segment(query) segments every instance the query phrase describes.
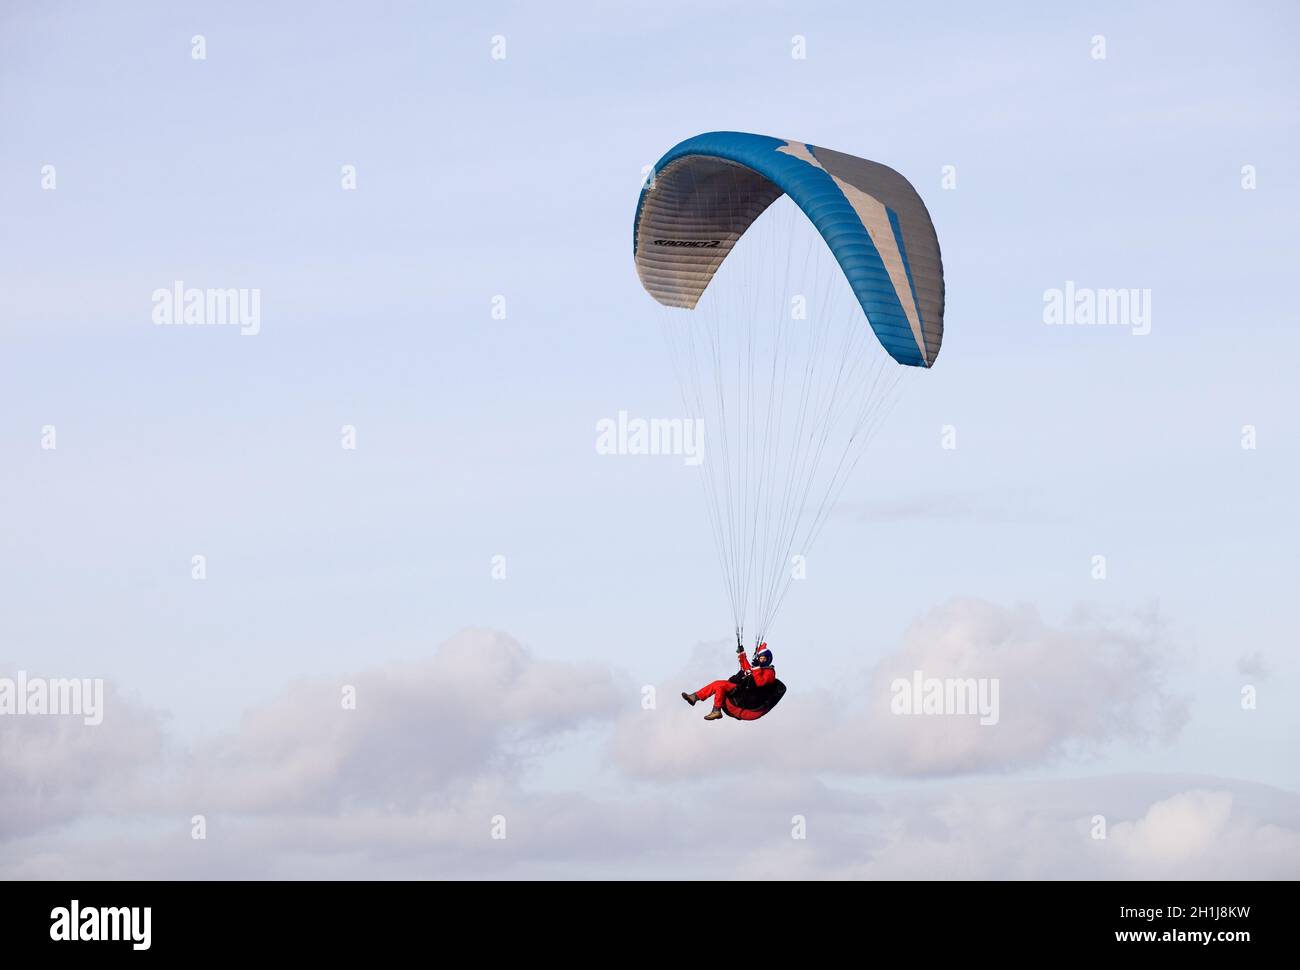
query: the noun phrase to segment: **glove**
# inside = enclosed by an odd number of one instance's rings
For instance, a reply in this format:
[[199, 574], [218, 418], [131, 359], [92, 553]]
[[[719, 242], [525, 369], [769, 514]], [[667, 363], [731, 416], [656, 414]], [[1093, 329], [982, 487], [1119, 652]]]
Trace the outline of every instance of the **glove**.
[[738, 644], [736, 651], [737, 654], [742, 654], [746, 651], [743, 645]]

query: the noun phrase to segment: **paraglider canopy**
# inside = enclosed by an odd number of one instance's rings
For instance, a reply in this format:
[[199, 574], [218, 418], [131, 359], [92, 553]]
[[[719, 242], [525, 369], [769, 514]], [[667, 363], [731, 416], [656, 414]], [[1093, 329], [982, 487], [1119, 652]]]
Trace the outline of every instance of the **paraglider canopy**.
[[681, 141], [660, 159], [638, 202], [634, 226], [634, 254], [639, 277], [646, 290], [663, 305], [693, 309], [724, 259], [761, 213], [782, 194], [788, 195], [818, 230], [843, 271], [875, 334], [894, 360], [902, 364], [929, 367], [938, 355], [943, 335], [944, 290], [939, 242], [924, 203], [904, 176], [879, 163], [795, 141], [739, 132], [712, 132]]

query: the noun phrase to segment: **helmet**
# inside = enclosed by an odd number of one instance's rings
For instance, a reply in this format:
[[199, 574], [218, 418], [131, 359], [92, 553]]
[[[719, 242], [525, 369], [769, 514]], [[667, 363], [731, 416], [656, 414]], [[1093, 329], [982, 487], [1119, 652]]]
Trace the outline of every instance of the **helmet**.
[[773, 660], [772, 652], [767, 648], [767, 644], [764, 642], [759, 644], [754, 656], [754, 662], [757, 666], [764, 667], [772, 666]]

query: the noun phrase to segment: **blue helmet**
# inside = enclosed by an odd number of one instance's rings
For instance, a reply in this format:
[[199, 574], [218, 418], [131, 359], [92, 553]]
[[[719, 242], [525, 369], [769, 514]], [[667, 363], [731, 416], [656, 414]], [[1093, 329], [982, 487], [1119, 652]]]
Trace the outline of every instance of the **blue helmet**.
[[765, 642], [760, 644], [754, 656], [753, 663], [760, 667], [767, 667], [772, 665], [773, 661], [773, 656], [771, 651], [767, 647]]

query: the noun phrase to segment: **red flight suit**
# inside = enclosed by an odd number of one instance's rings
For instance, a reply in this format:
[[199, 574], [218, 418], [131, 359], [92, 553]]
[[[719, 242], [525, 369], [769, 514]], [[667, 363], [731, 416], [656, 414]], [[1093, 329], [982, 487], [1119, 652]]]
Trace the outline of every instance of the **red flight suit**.
[[[720, 709], [727, 695], [736, 689], [738, 685], [728, 680], [717, 680], [696, 692], [696, 696], [701, 700], [708, 700], [711, 696], [714, 709]], [[752, 671], [753, 682], [757, 686], [765, 686], [775, 680], [775, 670], [771, 667], [752, 668], [748, 658], [744, 652], [739, 652], [738, 657], [741, 668], [746, 671]], [[739, 708], [733, 716], [738, 716]]]

